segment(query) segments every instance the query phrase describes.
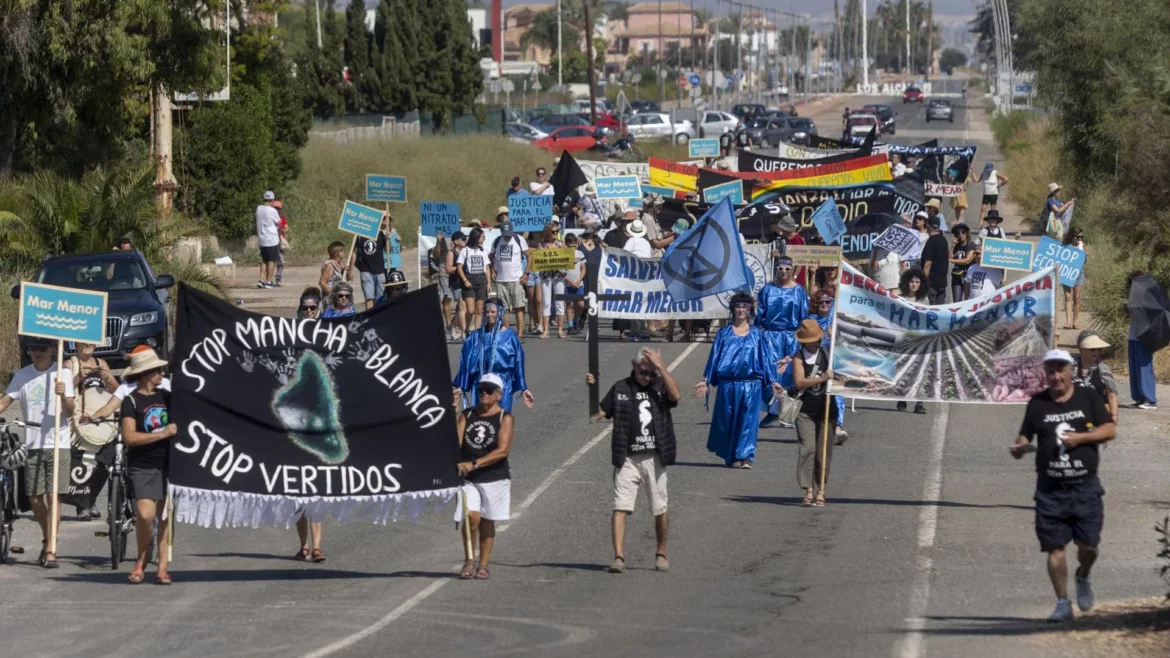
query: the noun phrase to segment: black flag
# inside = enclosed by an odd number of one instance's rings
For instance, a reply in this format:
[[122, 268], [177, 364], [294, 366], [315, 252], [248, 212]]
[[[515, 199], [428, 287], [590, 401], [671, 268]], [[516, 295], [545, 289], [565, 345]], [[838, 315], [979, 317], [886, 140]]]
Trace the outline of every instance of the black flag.
[[577, 188], [588, 183], [587, 177], [576, 161], [567, 151], [563, 151], [558, 163], [549, 180], [554, 190], [554, 205], [556, 209], [560, 209], [567, 198], [575, 197]]
[[872, 154], [874, 143], [876, 139], [877, 129], [875, 125], [867, 135], [863, 143], [858, 152], [859, 155], [868, 155]]

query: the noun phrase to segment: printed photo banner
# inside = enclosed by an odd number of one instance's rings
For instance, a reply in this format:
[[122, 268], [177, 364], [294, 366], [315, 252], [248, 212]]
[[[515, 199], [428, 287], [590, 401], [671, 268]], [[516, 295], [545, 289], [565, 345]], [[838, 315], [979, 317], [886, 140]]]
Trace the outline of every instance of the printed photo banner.
[[443, 340], [439, 304], [432, 289], [413, 291], [400, 300], [353, 316], [305, 321], [252, 313], [183, 285], [178, 296], [176, 346], [171, 364], [173, 391], [171, 417], [180, 430], [171, 443], [169, 480], [175, 496], [176, 520], [206, 527], [284, 525], [294, 520], [301, 509], [316, 521], [331, 513], [342, 521], [363, 517], [380, 524], [397, 517], [404, 508], [412, 519], [430, 504], [446, 504], [459, 484], [456, 468], [458, 453], [447, 350]]
[[833, 392], [849, 397], [895, 401], [911, 400], [947, 402], [1022, 404], [1045, 387], [1043, 358], [1051, 343], [1054, 327], [1056, 274], [1052, 268], [1022, 278], [994, 292], [959, 304], [928, 306], [914, 303], [891, 293], [846, 263], [841, 272], [832, 344]]
[[[625, 250], [605, 247], [602, 260], [597, 290], [599, 295], [616, 295], [629, 294], [631, 299], [627, 301], [606, 301], [600, 303], [600, 317], [608, 319], [658, 320], [667, 319], [716, 319], [729, 317], [728, 301], [733, 293], [723, 293], [684, 302], [674, 302], [663, 281], [658, 259], [645, 259], [634, 256]], [[749, 244], [744, 247], [745, 260], [753, 276], [753, 295], [771, 279], [771, 244]]]

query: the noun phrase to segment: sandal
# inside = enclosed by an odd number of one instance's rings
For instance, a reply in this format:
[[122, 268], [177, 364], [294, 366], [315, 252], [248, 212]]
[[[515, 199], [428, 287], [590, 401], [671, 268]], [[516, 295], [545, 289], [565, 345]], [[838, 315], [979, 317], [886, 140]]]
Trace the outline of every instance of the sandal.
[[144, 570], [136, 567], [135, 569], [130, 572], [128, 579], [131, 584], [140, 584], [144, 579], [145, 575]]
[[304, 547], [303, 547], [294, 555], [293, 559], [299, 561], [307, 561], [310, 555], [309, 549]]
[[818, 495], [815, 500], [813, 504], [814, 507], [823, 507], [827, 504], [823, 495]]
[[321, 549], [316, 548], [311, 551], [311, 561], [317, 564], [324, 563], [327, 559], [325, 555]]
[[813, 506], [814, 498], [812, 493], [807, 493], [801, 501], [801, 506], [806, 507]]
[[169, 573], [164, 572], [156, 574], [155, 585], [161, 585], [168, 586], [172, 584], [172, 580]]
[[59, 568], [59, 566], [56, 555], [53, 553], [45, 553], [44, 560], [42, 563], [42, 567], [46, 569], [55, 569]]
[[479, 580], [488, 580], [490, 577], [490, 572], [487, 566], [478, 566], [475, 571], [474, 579]]
[[473, 560], [466, 560], [459, 574], [459, 579], [472, 579], [475, 573], [475, 565]]

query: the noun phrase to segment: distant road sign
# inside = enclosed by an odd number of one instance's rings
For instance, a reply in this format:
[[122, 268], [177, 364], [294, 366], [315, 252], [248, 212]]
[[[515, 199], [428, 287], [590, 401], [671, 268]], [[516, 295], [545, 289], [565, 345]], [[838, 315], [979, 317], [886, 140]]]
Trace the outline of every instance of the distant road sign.
[[729, 75], [725, 75], [726, 89], [733, 89], [735, 85], [735, 78], [728, 74]]
[[688, 83], [693, 87], [699, 87], [701, 84], [701, 76], [695, 72], [691, 72], [688, 76]]
[[1030, 95], [1032, 92], [1032, 86], [1029, 84], [1020, 84], [1015, 86], [1015, 93], [1018, 95]]

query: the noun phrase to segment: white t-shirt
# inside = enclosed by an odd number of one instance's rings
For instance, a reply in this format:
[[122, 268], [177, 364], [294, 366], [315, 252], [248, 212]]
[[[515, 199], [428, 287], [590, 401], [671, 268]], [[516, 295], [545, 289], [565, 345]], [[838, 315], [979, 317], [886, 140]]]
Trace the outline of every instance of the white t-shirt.
[[495, 280], [502, 282], [518, 282], [523, 272], [522, 260], [524, 253], [530, 248], [523, 236], [515, 235], [507, 238], [501, 236], [495, 246], [494, 256]]
[[970, 285], [970, 298], [975, 298], [990, 294], [1002, 286], [1004, 275], [1004, 270], [999, 268], [988, 268], [978, 265], [970, 265], [964, 278], [964, 282]]
[[900, 285], [901, 269], [901, 258], [895, 251], [882, 250], [887, 252], [884, 257], [876, 260], [876, 264], [875, 279], [882, 287], [888, 290], [896, 288]]
[[485, 274], [487, 257], [483, 247], [472, 247], [468, 246], [460, 252], [457, 261], [457, 265], [466, 265], [466, 271], [468, 275], [480, 275]]
[[[537, 194], [536, 190], [543, 184], [534, 181], [529, 184], [530, 192], [533, 194]], [[540, 194], [545, 195], [554, 195], [555, 191], [553, 185], [550, 183], [546, 189]]]
[[[34, 427], [25, 428], [25, 444], [29, 450], [54, 449], [57, 445], [56, 438], [58, 434], [53, 427], [53, 420], [56, 412], [57, 398], [53, 391], [57, 380], [55, 364], [45, 371], [38, 371], [31, 363], [15, 373], [5, 393], [9, 397], [20, 403], [22, 420]], [[64, 439], [59, 448], [68, 448], [71, 441], [69, 429], [70, 416], [62, 412], [58, 428], [65, 431]], [[62, 373], [65, 386], [65, 397], [74, 397], [73, 375], [69, 367], [64, 367]]]
[[907, 171], [907, 166], [903, 163], [899, 162], [898, 164], [894, 165], [892, 173], [893, 177], [897, 178], [905, 175]]
[[[123, 400], [129, 394], [136, 390], [137, 386], [137, 382], [131, 381], [126, 381], [119, 385], [112, 395], [119, 400]], [[159, 390], [171, 391], [171, 383], [169, 378], [163, 377], [158, 387]]]
[[630, 236], [623, 248], [634, 255], [643, 258], [652, 258], [653, 250], [648, 240], [644, 237]]
[[993, 170], [983, 179], [983, 195], [998, 195], [998, 170]]
[[263, 205], [257, 207], [255, 215], [256, 221], [256, 229], [259, 247], [270, 247], [279, 246], [280, 242], [279, 231], [280, 219], [278, 211], [274, 207]]

